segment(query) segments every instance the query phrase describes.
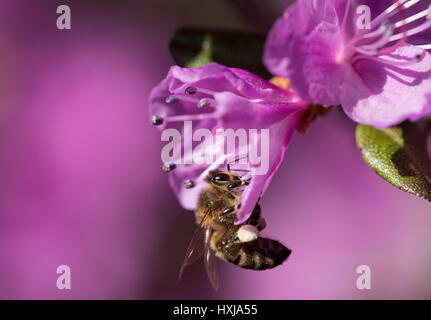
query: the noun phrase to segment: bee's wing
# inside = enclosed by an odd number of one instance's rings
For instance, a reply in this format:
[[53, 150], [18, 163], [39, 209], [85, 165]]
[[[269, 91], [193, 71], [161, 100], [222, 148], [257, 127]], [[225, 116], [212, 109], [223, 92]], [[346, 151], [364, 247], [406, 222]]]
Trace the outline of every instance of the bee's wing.
[[197, 259], [201, 256], [204, 251], [204, 234], [206, 229], [202, 227], [204, 222], [208, 215], [208, 210], [203, 217], [200, 223], [195, 230], [191, 240], [187, 248], [185, 256], [181, 267], [178, 276], [178, 280], [181, 280], [182, 274], [186, 266], [191, 264], [197, 261]]
[[213, 231], [209, 226], [205, 230], [205, 239], [204, 244], [205, 242], [204, 253], [204, 261], [207, 274], [212, 285], [215, 290], [217, 291], [219, 286], [219, 277], [217, 261], [214, 251], [211, 248], [210, 243]]

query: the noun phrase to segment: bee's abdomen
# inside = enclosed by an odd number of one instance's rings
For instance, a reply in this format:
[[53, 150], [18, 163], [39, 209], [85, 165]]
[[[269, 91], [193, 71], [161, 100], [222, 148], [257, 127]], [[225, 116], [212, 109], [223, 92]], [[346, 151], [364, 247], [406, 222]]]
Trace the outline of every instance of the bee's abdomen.
[[226, 260], [243, 268], [249, 269], [260, 270], [271, 269], [283, 263], [291, 253], [291, 251], [278, 241], [259, 237], [259, 238], [251, 242], [235, 244], [225, 248], [224, 257]]

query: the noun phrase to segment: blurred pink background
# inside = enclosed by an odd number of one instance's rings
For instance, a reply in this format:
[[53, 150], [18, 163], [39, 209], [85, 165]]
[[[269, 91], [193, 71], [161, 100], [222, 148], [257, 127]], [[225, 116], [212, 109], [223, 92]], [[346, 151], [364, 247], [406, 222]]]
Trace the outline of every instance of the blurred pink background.
[[[150, 89], [161, 80], [172, 63], [167, 46], [176, 28], [185, 25], [230, 28], [265, 32], [289, 1], [268, 1], [263, 11], [257, 0], [245, 6], [243, 1], [146, 0], [142, 1], [59, 1], [1, 0], [0, 8], [0, 299], [350, 299], [431, 298], [431, 212], [429, 203], [397, 190], [373, 173], [363, 162], [354, 142], [354, 125], [338, 109], [315, 122], [306, 136], [295, 135], [284, 161], [262, 201], [262, 208], [268, 224], [265, 234], [279, 239], [294, 251], [286, 263], [274, 270], [262, 272], [246, 271], [220, 261], [220, 291], [214, 292], [207, 280], [202, 261], [188, 268], [181, 283], [176, 280], [185, 249], [194, 229], [193, 214], [181, 209], [169, 187], [166, 174], [161, 169], [160, 152], [162, 145], [159, 131], [149, 125], [147, 99]], [[56, 7], [61, 4], [69, 4], [72, 11], [72, 31], [56, 30]], [[362, 264], [371, 266], [371, 290], [357, 290], [356, 285], [356, 267]], [[56, 268], [64, 264], [71, 266], [71, 290], [58, 290]]]

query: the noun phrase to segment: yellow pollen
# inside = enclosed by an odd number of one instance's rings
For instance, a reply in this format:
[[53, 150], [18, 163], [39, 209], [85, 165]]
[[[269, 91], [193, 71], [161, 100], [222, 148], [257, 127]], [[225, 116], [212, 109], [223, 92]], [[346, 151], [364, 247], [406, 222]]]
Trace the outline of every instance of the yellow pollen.
[[283, 89], [288, 90], [290, 89], [290, 80], [286, 78], [280, 77], [273, 77], [270, 81], [270, 82], [279, 87]]

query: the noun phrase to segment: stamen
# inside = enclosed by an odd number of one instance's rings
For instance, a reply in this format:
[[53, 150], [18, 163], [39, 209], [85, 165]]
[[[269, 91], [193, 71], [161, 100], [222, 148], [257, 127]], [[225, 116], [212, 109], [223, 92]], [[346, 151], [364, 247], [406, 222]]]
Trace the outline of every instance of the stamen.
[[192, 180], [188, 179], [184, 181], [184, 185], [186, 189], [189, 189], [194, 187], [195, 185], [195, 184]]
[[[354, 46], [357, 42], [362, 41], [368, 39], [379, 37], [383, 40], [383, 36], [388, 39], [393, 33], [393, 29], [392, 25], [388, 22], [387, 23], [383, 23], [377, 30], [373, 31], [361, 36], [357, 35], [350, 40], [344, 47], [343, 52], [349, 52], [344, 58], [345, 60], [349, 60], [354, 54], [351, 49], [356, 50]], [[381, 42], [378, 40], [376, 40], [373, 45], [377, 47], [376, 43], [377, 43]], [[369, 54], [373, 54], [377, 53], [374, 51]], [[369, 43], [368, 46], [372, 46]]]
[[414, 15], [409, 17], [409, 18], [399, 21], [396, 23], [395, 24], [395, 28], [397, 28], [403, 25], [405, 25], [420, 19], [423, 17], [427, 17], [427, 19], [431, 19], [431, 17], [428, 16], [431, 15], [431, 5], [430, 8], [427, 9]]
[[419, 33], [431, 27], [431, 20], [427, 20], [427, 21], [417, 27], [414, 28], [409, 30], [405, 33], [399, 33], [395, 35], [392, 36], [389, 40], [389, 41], [393, 41], [398, 40], [404, 37], [404, 36], [408, 37]]
[[425, 51], [423, 53], [414, 57], [409, 58], [403, 61], [398, 60], [394, 60], [383, 58], [367, 55], [359, 55], [352, 59], [351, 64], [353, 64], [358, 61], [364, 59], [372, 60], [386, 65], [399, 66], [408, 66], [417, 63], [423, 59], [425, 55]]
[[388, 26], [381, 38], [370, 44], [361, 46], [362, 50], [371, 51], [375, 52], [372, 54], [376, 54], [388, 41], [393, 34], [393, 31], [394, 29], [392, 25], [388, 25]]
[[163, 118], [155, 115], [153, 116], [151, 121], [152, 125], [159, 125], [163, 124], [164, 120]]
[[171, 96], [168, 96], [165, 100], [166, 103], [171, 104], [169, 103], [174, 103], [179, 101], [179, 98], [173, 95], [169, 95]]
[[354, 49], [362, 55], [369, 56], [373, 56], [377, 54], [379, 49], [380, 48], [364, 49], [360, 47], [354, 47]]
[[[165, 100], [167, 104], [178, 102], [178, 101], [187, 102], [194, 104], [200, 109], [201, 108], [208, 107], [214, 105], [215, 107], [216, 103], [214, 96], [216, 92], [211, 90], [199, 88], [192, 86], [190, 86], [185, 89], [185, 95], [179, 95], [181, 96], [173, 95], [169, 95]], [[210, 96], [211, 97], [201, 98], [201, 99], [190, 97], [190, 96], [194, 95], [199, 92]]]
[[[176, 97], [175, 98], [179, 99], [174, 102], [179, 101], [188, 102], [194, 104], [199, 108], [210, 106], [213, 101], [215, 106], [215, 100], [208, 98], [199, 99], [187, 96], [181, 96], [180, 98]], [[205, 102], [203, 102], [201, 101], [205, 100]]]
[[409, 2], [404, 5], [405, 9], [408, 9], [414, 5], [421, 1], [422, 0], [410, 0]]
[[[385, 26], [385, 30], [381, 39], [376, 41], [374, 44], [367, 45], [369, 46], [364, 48], [366, 50], [370, 49], [372, 45], [377, 48], [377, 52], [372, 51], [368, 53], [362, 53], [364, 54], [381, 55], [386, 54], [392, 52], [404, 44], [407, 38], [407, 31], [406, 24], [402, 22], [401, 25], [403, 28], [400, 39], [400, 41], [392, 46], [388, 47], [384, 48], [385, 45], [390, 42], [390, 36], [388, 39], [388, 35], [393, 35], [394, 26], [387, 22], [382, 22], [389, 19], [397, 12], [396, 9], [400, 8], [399, 12], [404, 14], [404, 10], [409, 8], [415, 4], [419, 2], [419, 0], [398, 0], [383, 12], [376, 18], [371, 21], [371, 30], [374, 30], [381, 22]], [[345, 47], [345, 50], [352, 47], [356, 43], [360, 41], [377, 35], [383, 32], [378, 30], [373, 32], [364, 33], [362, 29], [348, 43]], [[388, 25], [391, 28], [387, 28]]]
[[164, 163], [162, 168], [164, 168], [162, 169], [166, 172], [169, 172], [175, 169], [176, 167], [176, 165], [174, 164], [168, 163]]
[[421, 0], [400, 0], [393, 4], [389, 7], [371, 22], [371, 29], [373, 29], [379, 24], [383, 21], [388, 19], [393, 16], [396, 12], [395, 10], [399, 8], [401, 6], [405, 8], [403, 9], [407, 9], [419, 2]]
[[360, 40], [365, 39], [367, 39], [377, 37], [382, 35], [386, 33], [389, 27], [390, 28], [392, 25], [389, 23], [383, 23], [378, 29], [372, 32], [370, 32], [364, 35]]

